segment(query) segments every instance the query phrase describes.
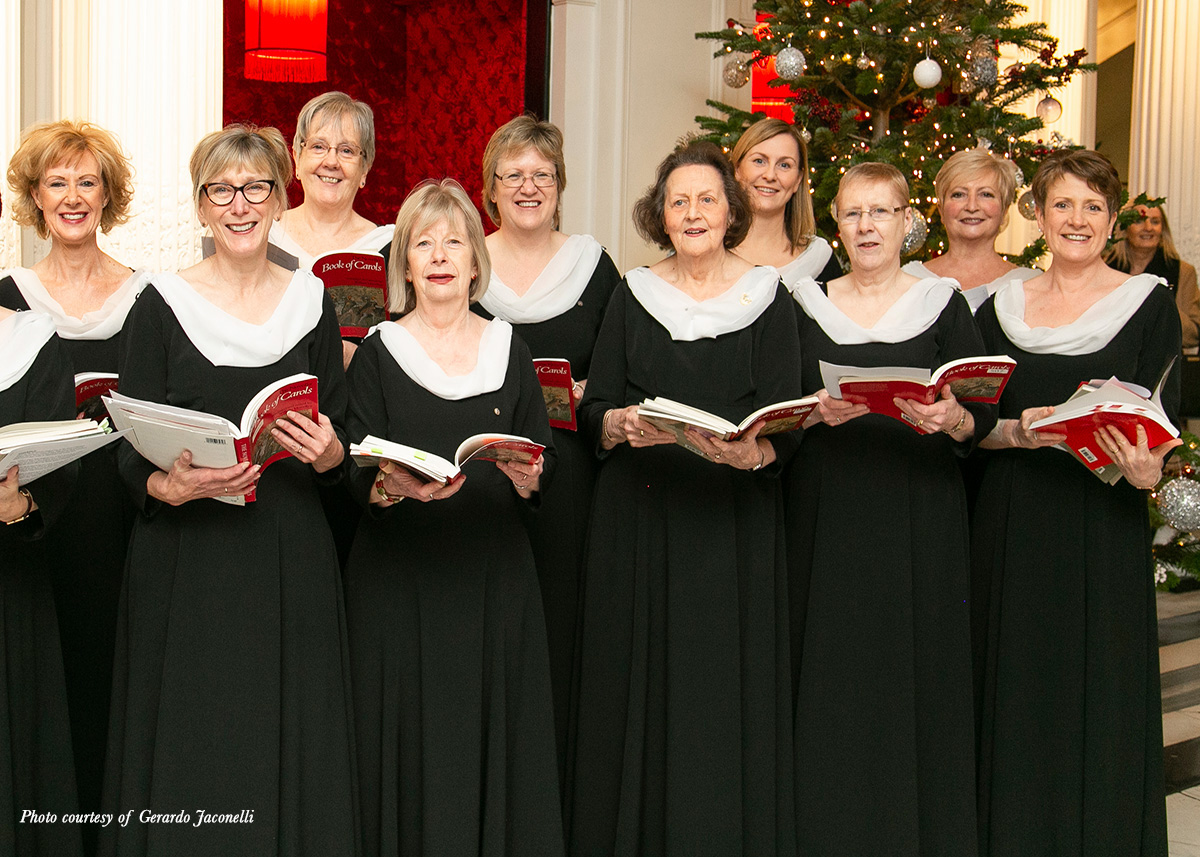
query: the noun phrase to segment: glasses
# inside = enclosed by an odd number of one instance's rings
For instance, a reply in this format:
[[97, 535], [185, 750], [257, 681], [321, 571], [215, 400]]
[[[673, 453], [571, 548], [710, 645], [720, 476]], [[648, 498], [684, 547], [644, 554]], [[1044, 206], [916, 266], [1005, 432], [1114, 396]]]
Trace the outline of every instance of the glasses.
[[837, 219], [839, 223], [856, 225], [865, 217], [869, 217], [873, 222], [878, 223], [889, 221], [899, 212], [903, 211], [908, 206], [898, 206], [893, 208], [881, 207], [875, 207], [867, 209], [856, 209], [838, 212]]
[[360, 157], [364, 151], [360, 148], [346, 142], [333, 147], [321, 140], [302, 142], [302, 147], [319, 160], [325, 158], [332, 148], [336, 153], [337, 158], [342, 161], [351, 161]]
[[546, 188], [556, 185], [556, 177], [555, 173], [537, 172], [531, 175], [527, 175], [517, 172], [513, 172], [502, 175], [497, 173], [495, 177], [506, 187], [513, 188], [521, 188], [527, 180], [531, 180], [536, 187]]
[[219, 206], [225, 206], [232, 203], [237, 193], [241, 192], [247, 203], [256, 204], [264, 202], [271, 196], [275, 185], [275, 180], [258, 180], [242, 186], [234, 186], [224, 183], [207, 183], [202, 185], [201, 189], [212, 204]]

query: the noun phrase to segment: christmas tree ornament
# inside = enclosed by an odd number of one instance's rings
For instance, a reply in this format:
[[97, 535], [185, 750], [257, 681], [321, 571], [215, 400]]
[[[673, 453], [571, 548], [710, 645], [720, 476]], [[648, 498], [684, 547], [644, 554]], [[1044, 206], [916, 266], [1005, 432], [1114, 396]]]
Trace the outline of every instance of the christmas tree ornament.
[[928, 227], [927, 222], [923, 214], [915, 208], [912, 209], [913, 220], [912, 225], [904, 239], [901, 249], [903, 255], [909, 255], [915, 252], [924, 245], [928, 236]]
[[1019, 188], [1025, 185], [1025, 177], [1023, 171], [1019, 166], [1016, 166], [1014, 177], [1015, 186]]
[[726, 85], [732, 88], [740, 88], [744, 86], [749, 82], [751, 75], [750, 69], [745, 61], [741, 59], [733, 59], [724, 66], [723, 78]]
[[932, 109], [937, 106], [938, 102], [936, 97], [928, 96], [923, 99], [923, 103], [926, 108]]
[[780, 50], [775, 59], [775, 68], [778, 75], [782, 78], [789, 80], [793, 80], [804, 75], [807, 67], [807, 61], [803, 53], [795, 47], [789, 46]]
[[864, 71], [870, 67], [871, 61], [869, 57], [863, 51], [856, 60], [856, 67]]
[[1032, 190], [1027, 190], [1021, 196], [1017, 203], [1018, 209], [1021, 215], [1028, 220], [1032, 221], [1036, 220], [1036, 208], [1035, 199]]
[[1183, 532], [1189, 532], [1200, 529], [1200, 482], [1184, 477], [1180, 477], [1169, 482], [1158, 491], [1158, 504], [1159, 510], [1169, 525]]
[[929, 57], [917, 63], [913, 70], [912, 76], [915, 83], [925, 89], [930, 89], [938, 85], [942, 78], [942, 69], [936, 61]]
[[807, 128], [801, 127], [799, 131], [800, 136], [806, 145], [811, 142], [812, 136], [811, 132], [809, 132]]
[[989, 49], [985, 48], [977, 52], [973, 50], [970, 66], [970, 72], [977, 85], [983, 88], [991, 88], [998, 80], [998, 62], [996, 57]]
[[1046, 124], [1052, 123], [1058, 120], [1061, 116], [1063, 108], [1062, 104], [1056, 98], [1051, 95], [1047, 94], [1037, 105], [1035, 109], [1036, 115]]

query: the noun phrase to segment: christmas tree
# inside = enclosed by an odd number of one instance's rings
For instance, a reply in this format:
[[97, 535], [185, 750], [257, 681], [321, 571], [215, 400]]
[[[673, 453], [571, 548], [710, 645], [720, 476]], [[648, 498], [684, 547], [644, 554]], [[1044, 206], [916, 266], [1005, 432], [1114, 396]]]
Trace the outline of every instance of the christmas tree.
[[[778, 85], [809, 143], [809, 160], [818, 231], [831, 238], [837, 233], [828, 209], [844, 169], [864, 159], [893, 163], [908, 177], [912, 198], [929, 231], [923, 242], [917, 227], [915, 258], [929, 258], [945, 248], [945, 235], [936, 214], [933, 180], [943, 159], [961, 148], [983, 145], [1013, 160], [1027, 181], [1052, 147], [1072, 144], [1057, 135], [1043, 142], [1035, 134], [1062, 111], [1052, 92], [1078, 73], [1095, 69], [1081, 49], [1062, 55], [1043, 23], [1016, 23], [1023, 6], [1000, 0], [759, 0], [757, 23], [728, 22], [726, 30], [696, 34], [722, 43], [715, 56], [727, 58], [726, 81], [735, 84], [748, 80], [750, 64], [773, 67]], [[729, 150], [747, 124], [763, 116], [709, 101], [728, 118], [696, 117], [708, 137]], [[1035, 118], [1016, 111], [1018, 101], [1043, 93]], [[1028, 265], [1045, 251], [1040, 239], [1011, 261]], [[1009, 46], [1024, 59], [999, 68], [1000, 47]], [[1027, 217], [1033, 213], [1027, 196], [1020, 206]]]

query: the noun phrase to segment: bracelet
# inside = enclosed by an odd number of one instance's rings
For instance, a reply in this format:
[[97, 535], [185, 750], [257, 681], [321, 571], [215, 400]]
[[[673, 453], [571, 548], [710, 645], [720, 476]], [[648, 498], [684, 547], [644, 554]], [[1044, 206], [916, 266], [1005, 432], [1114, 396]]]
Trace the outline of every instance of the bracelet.
[[26, 506], [22, 515], [12, 520], [5, 522], [8, 525], [16, 524], [25, 520], [30, 517], [33, 511], [33, 500], [31, 494], [27, 488], [20, 488], [18, 493], [26, 499]]
[[962, 412], [958, 423], [951, 429], [942, 429], [943, 432], [951, 435], [959, 431], [964, 427], [968, 412], [965, 407], [960, 406]]
[[613, 408], [608, 411], [607, 410], [602, 418], [602, 434], [604, 440], [615, 444], [619, 442], [617, 438], [610, 436], [607, 425], [607, 417], [613, 412]]
[[764, 466], [765, 458], [765, 452], [761, 446], [759, 446], [760, 455], [760, 459], [759, 463], [751, 468], [751, 472], [760, 470]]
[[398, 503], [405, 499], [403, 495], [393, 495], [387, 492], [383, 484], [385, 475], [381, 470], [374, 483], [374, 489], [379, 496], [392, 503]]

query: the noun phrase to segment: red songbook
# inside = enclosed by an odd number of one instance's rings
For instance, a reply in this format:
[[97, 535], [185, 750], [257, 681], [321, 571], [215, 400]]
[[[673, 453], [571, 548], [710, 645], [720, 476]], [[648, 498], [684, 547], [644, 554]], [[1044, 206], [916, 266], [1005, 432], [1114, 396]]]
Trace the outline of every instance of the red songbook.
[[118, 374], [112, 373], [88, 372], [90, 373], [79, 373], [74, 376], [76, 398], [76, 414], [82, 414], [84, 419], [92, 419], [99, 422], [109, 416], [101, 398], [110, 394], [118, 389]]
[[387, 320], [388, 293], [386, 268], [382, 254], [370, 251], [339, 251], [321, 255], [313, 262], [312, 271], [323, 283], [333, 302], [343, 337], [364, 337], [371, 327]]
[[871, 412], [885, 415], [905, 422], [921, 433], [930, 433], [929, 429], [917, 425], [894, 404], [893, 399], [898, 398], [931, 404], [936, 401], [943, 386], [949, 384], [953, 394], [959, 402], [979, 402], [993, 404], [998, 402], [1016, 364], [1014, 360], [1005, 355], [966, 358], [950, 362], [932, 371], [911, 367], [860, 367], [839, 365], [820, 361], [822, 379], [830, 396], [852, 402], [866, 404]]
[[540, 459], [545, 446], [525, 437], [496, 433], [484, 433], [468, 437], [457, 448], [453, 462], [429, 452], [370, 435], [365, 436], [361, 442], [351, 444], [350, 455], [359, 467], [375, 467], [383, 460], [389, 460], [403, 466], [424, 479], [447, 483], [459, 478], [463, 466], [469, 461], [514, 461], [532, 463]]
[[571, 367], [568, 360], [559, 358], [534, 359], [534, 365], [546, 405], [551, 427], [577, 431], [577, 424]]

